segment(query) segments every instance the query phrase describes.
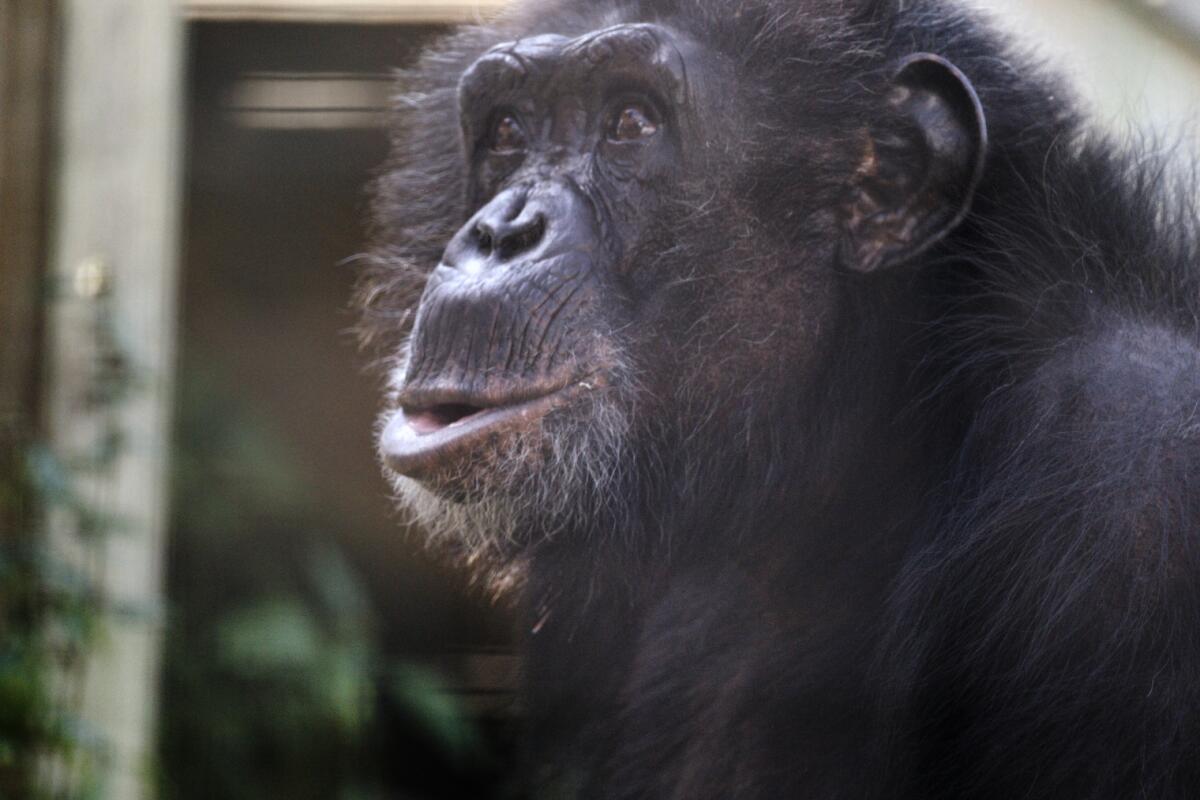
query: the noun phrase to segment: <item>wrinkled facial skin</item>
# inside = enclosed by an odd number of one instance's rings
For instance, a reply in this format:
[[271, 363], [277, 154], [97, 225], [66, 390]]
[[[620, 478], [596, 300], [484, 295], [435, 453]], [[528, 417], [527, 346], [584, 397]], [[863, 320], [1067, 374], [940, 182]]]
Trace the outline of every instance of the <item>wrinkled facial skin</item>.
[[[404, 356], [392, 377], [394, 404], [381, 421], [380, 453], [402, 500], [431, 531], [499, 574], [532, 543], [577, 530], [621, 526], [619, 496], [649, 482], [632, 474], [648, 459], [661, 465], [676, 443], [699, 425], [688, 417], [707, 418], [744, 403], [744, 398], [722, 398], [714, 388], [730, 385], [730, 362], [756, 376], [776, 368], [765, 352], [782, 362], [795, 357], [776, 341], [772, 314], [745, 314], [746, 307], [768, 308], [768, 291], [782, 298], [823, 291], [811, 277], [756, 271], [755, 220], [727, 213], [718, 225], [704, 216], [706, 197], [717, 189], [684, 176], [708, 173], [699, 165], [711, 152], [731, 149], [718, 138], [730, 109], [723, 107], [721, 64], [691, 56], [693, 44], [660, 25], [623, 24], [574, 38], [552, 35], [525, 38], [491, 48], [463, 73], [458, 92], [470, 216], [446, 245], [440, 264], [429, 274]], [[713, 349], [727, 334], [746, 351], [724, 360]]]

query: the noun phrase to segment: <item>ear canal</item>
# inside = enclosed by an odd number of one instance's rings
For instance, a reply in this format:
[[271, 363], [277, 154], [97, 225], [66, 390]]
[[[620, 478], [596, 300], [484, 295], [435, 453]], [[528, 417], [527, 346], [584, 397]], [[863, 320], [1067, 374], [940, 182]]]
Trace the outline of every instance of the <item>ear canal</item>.
[[895, 70], [888, 100], [893, 119], [899, 119], [899, 130], [869, 132], [864, 158], [858, 170], [846, 212], [839, 259], [845, 268], [860, 272], [872, 272], [912, 260], [951, 232], [966, 216], [984, 171], [988, 142], [984, 111], [972, 84], [958, 68], [940, 56], [921, 52], [903, 59]]

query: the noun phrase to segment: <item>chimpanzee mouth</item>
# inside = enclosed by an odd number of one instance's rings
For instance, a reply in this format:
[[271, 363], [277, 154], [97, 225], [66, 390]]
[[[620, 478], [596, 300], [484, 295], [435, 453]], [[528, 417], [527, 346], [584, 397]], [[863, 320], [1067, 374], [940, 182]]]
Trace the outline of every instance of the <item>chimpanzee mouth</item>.
[[473, 417], [486, 412], [488, 408], [462, 404], [447, 403], [438, 405], [425, 410], [416, 410], [402, 411], [410, 427], [419, 435], [426, 435], [438, 432], [443, 429], [460, 425]]
[[484, 448], [503, 437], [532, 429], [550, 411], [566, 403], [591, 386], [585, 383], [575, 383], [529, 399], [515, 398], [510, 401], [484, 404], [477, 398], [447, 398], [449, 402], [424, 402], [418, 397], [404, 397], [388, 420], [380, 437], [380, 451], [388, 467], [398, 474], [420, 480], [482, 454]]

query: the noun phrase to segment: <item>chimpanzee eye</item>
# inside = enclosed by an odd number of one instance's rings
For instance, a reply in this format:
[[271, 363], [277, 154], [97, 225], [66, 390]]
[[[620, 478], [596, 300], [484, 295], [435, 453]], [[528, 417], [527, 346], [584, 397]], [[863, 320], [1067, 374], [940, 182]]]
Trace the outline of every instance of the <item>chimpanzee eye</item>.
[[514, 152], [525, 148], [526, 142], [525, 133], [519, 121], [512, 114], [502, 114], [494, 123], [491, 136], [490, 146], [493, 151], [503, 153]]
[[631, 104], [622, 108], [609, 125], [608, 139], [617, 142], [629, 142], [651, 137], [658, 132], [658, 124], [650, 111], [644, 106], [637, 104]]

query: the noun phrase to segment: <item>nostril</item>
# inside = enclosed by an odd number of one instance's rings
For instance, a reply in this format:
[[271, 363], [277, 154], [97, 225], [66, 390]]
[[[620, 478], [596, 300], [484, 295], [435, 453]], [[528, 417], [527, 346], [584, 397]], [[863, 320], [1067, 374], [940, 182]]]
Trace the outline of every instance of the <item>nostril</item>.
[[487, 254], [491, 252], [494, 246], [494, 237], [490, 229], [482, 223], [475, 225], [474, 236], [478, 248], [482, 253]]
[[497, 244], [496, 248], [497, 254], [502, 260], [506, 260], [532, 249], [541, 241], [545, 233], [546, 223], [543, 215], [539, 214], [534, 218], [524, 225], [517, 226], [503, 236]]

